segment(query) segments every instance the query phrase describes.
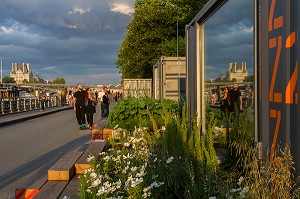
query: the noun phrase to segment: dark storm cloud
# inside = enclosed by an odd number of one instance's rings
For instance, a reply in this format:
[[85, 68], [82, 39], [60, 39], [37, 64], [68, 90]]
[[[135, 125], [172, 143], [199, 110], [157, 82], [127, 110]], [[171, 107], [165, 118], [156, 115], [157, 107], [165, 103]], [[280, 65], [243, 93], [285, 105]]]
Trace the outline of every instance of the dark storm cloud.
[[[125, 26], [132, 17], [134, 0], [62, 0], [54, 0], [50, 1], [42, 0], [28, 0], [25, 2], [21, 0], [6, 0], [1, 2], [0, 9], [0, 55], [3, 59], [6, 74], [7, 76], [12, 62], [23, 62], [30, 63], [34, 73], [38, 73], [47, 79], [58, 77], [66, 77], [67, 82], [74, 83], [81, 81], [88, 83], [118, 83], [119, 79], [118, 69], [116, 69], [115, 63], [117, 59], [117, 53], [119, 46], [124, 38]], [[83, 74], [87, 80], [80, 74]]]
[[204, 22], [205, 32], [206, 61], [207, 68], [206, 71], [206, 79], [216, 78], [221, 72], [225, 75], [230, 62], [246, 62], [249, 73], [253, 73], [253, 49], [254, 51], [253, 42], [253, 2], [248, 0], [230, 0], [222, 6], [217, 12]]

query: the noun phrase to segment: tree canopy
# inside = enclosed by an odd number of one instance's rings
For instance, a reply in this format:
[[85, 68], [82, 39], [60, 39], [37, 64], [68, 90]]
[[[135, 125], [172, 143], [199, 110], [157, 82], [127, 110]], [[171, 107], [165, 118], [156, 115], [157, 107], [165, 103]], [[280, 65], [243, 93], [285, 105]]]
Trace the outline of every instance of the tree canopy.
[[15, 83], [15, 79], [11, 77], [7, 76], [6, 76], [2, 78], [2, 83]]
[[64, 78], [58, 78], [60, 77], [56, 78], [53, 80], [54, 81], [50, 83], [57, 84], [65, 84], [66, 82]]
[[135, 5], [135, 12], [133, 17], [127, 26], [127, 32], [118, 52], [118, 59], [116, 63], [122, 74], [122, 78], [152, 78], [152, 68], [153, 66], [161, 56], [176, 56], [177, 52], [177, 1], [178, 3], [178, 56], [185, 56], [186, 52], [185, 37], [185, 27], [193, 18], [208, 0], [163, 0], [165, 1], [157, 0], [136, 0]]

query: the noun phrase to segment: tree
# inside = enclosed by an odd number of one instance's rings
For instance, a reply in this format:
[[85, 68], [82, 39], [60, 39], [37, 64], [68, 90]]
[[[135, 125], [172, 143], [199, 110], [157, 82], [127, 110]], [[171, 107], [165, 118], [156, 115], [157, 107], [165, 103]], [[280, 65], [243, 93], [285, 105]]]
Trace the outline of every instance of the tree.
[[[135, 12], [133, 18], [127, 26], [128, 30], [118, 52], [118, 59], [116, 63], [117, 67], [119, 68], [123, 78], [152, 78], [152, 68], [153, 66], [161, 56], [176, 56], [177, 46], [176, 36], [177, 24], [177, 11], [176, 4], [177, 0], [163, 0], [163, 4], [161, 0], [136, 0], [135, 5]], [[208, 0], [178, 0], [178, 17], [179, 27], [178, 31], [179, 35], [179, 45], [178, 52], [179, 56], [185, 56], [185, 25], [190, 22], [195, 15]]]
[[2, 83], [16, 83], [14, 78], [7, 76], [6, 76], [2, 78]]
[[254, 75], [249, 75], [248, 77], [247, 75], [243, 81], [246, 82], [254, 82]]
[[21, 82], [25, 84], [28, 83], [29, 83], [27, 79], [25, 79]]
[[232, 82], [237, 82], [237, 79], [236, 78], [232, 78]]
[[55, 84], [65, 84], [66, 82], [64, 78], [61, 78], [57, 77], [59, 78], [55, 78], [52, 83]]

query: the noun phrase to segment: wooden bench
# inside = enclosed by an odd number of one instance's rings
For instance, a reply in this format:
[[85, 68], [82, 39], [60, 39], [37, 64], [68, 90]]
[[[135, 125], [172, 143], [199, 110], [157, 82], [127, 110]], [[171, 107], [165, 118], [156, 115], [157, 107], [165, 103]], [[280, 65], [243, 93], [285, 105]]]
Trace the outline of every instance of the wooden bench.
[[16, 189], [15, 194], [15, 199], [32, 199], [46, 183], [47, 181], [47, 177], [46, 175], [38, 181], [36, 182], [32, 185], [27, 188], [21, 189]]
[[35, 196], [34, 199], [57, 199], [59, 197], [66, 187], [68, 185], [69, 181], [47, 181], [47, 182]]
[[75, 164], [78, 159], [82, 156], [83, 152], [81, 151], [77, 152], [69, 152], [67, 153], [51, 167], [48, 171], [48, 181], [70, 181], [74, 175], [75, 173]]
[[[40, 175], [40, 179], [25, 188], [24, 187], [16, 189], [15, 194], [15, 199], [32, 199], [47, 182], [48, 178], [47, 174], [46, 174], [41, 177]], [[59, 159], [65, 154], [63, 153], [58, 153], [55, 157], [54, 159]]]
[[114, 129], [105, 128], [103, 129], [93, 129], [92, 132], [92, 138], [93, 140], [100, 139], [107, 139], [112, 138], [113, 130]]
[[92, 129], [92, 139], [94, 140], [99, 139], [103, 139], [103, 129], [99, 129], [96, 128]]
[[99, 157], [99, 153], [100, 153], [104, 150], [106, 145], [106, 141], [104, 142], [92, 142], [88, 148], [84, 153], [78, 160], [75, 164], [75, 168], [76, 174], [83, 174], [85, 170], [89, 169], [90, 168], [90, 164], [87, 161], [88, 156], [91, 155], [95, 157], [96, 159]]
[[114, 129], [104, 128], [103, 131], [103, 139], [105, 139], [112, 138], [113, 130]]
[[99, 120], [98, 122], [94, 123], [94, 128], [97, 129], [103, 129], [107, 127], [107, 124], [105, 122], [108, 120]]
[[67, 186], [61, 194], [59, 198], [59, 199], [63, 199], [64, 196], [70, 197], [72, 199], [79, 199], [78, 193], [79, 193], [80, 186], [80, 182], [79, 175], [75, 175], [77, 176], [74, 176]]

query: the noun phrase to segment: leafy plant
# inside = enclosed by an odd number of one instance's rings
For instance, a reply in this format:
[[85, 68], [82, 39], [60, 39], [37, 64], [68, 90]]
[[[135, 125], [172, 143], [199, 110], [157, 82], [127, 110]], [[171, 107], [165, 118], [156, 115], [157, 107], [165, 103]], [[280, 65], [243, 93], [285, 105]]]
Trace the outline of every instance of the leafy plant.
[[[109, 123], [112, 128], [117, 125], [121, 128], [126, 129], [132, 131], [137, 127], [148, 127], [151, 131], [153, 127], [151, 120], [155, 120], [156, 124], [160, 127], [164, 125], [164, 120], [162, 119], [164, 116], [164, 108], [168, 111], [175, 111], [178, 109], [178, 105], [175, 101], [169, 100], [158, 100], [150, 98], [144, 98], [140, 99], [134, 98], [129, 98], [119, 102], [116, 106], [114, 106], [113, 110], [110, 114], [108, 119]], [[149, 113], [151, 113], [151, 119], [149, 114]]]
[[[166, 121], [166, 130], [162, 133], [162, 137], [158, 139], [155, 148], [155, 154], [158, 159], [165, 160], [173, 156], [172, 167], [167, 166], [163, 163], [158, 162], [152, 166], [152, 172], [159, 177], [160, 181], [166, 182], [162, 189], [157, 189], [154, 198], [175, 198], [208, 198], [212, 194], [217, 192], [217, 177], [216, 172], [218, 168], [217, 156], [213, 145], [212, 131], [208, 130], [205, 135], [200, 135], [200, 126], [196, 114], [194, 118], [190, 136], [188, 136], [188, 128], [187, 109], [185, 104], [178, 113], [168, 112], [165, 117]], [[209, 125], [214, 125], [213, 120]]]
[[296, 186], [297, 177], [296, 179], [293, 175], [294, 167], [293, 168], [294, 162], [289, 147], [285, 146], [284, 148], [279, 148], [276, 154], [276, 157], [271, 162], [268, 157], [264, 163], [258, 159], [257, 150], [258, 149], [254, 148], [250, 151], [253, 153], [253, 160], [250, 164], [251, 170], [246, 177], [246, 182], [250, 189], [249, 194], [249, 198], [261, 198], [265, 199], [270, 198], [295, 198], [295, 199], [300, 197], [300, 188]]
[[[276, 153], [274, 160], [262, 162], [258, 157], [253, 138], [253, 126], [250, 121], [247, 111], [240, 114], [234, 114], [232, 119], [228, 118], [232, 123], [227, 161], [220, 166], [213, 143], [213, 131], [218, 119], [212, 111], [209, 115], [205, 129], [201, 125], [196, 114], [193, 118], [191, 129], [189, 129], [186, 105], [168, 104], [153, 102], [149, 99], [136, 100], [132, 102], [124, 102], [125, 107], [119, 108], [128, 115], [123, 119], [132, 121], [134, 115], [144, 116], [151, 128], [136, 128], [132, 131], [115, 129], [114, 133], [119, 135], [119, 140], [111, 139], [110, 143], [112, 148], [98, 160], [90, 159], [92, 163], [91, 169], [87, 170], [81, 181], [80, 194], [82, 198], [155, 198], [238, 198], [299, 198], [300, 189], [296, 187], [295, 179], [293, 175], [293, 160], [288, 146]], [[136, 109], [131, 113], [127, 114], [131, 109]], [[140, 117], [136, 121], [141, 122]], [[176, 109], [171, 108], [175, 105]]]
[[247, 110], [242, 113], [238, 114], [237, 109], [234, 114], [231, 114], [233, 125], [231, 132], [229, 135], [229, 141], [228, 156], [226, 162], [228, 168], [234, 168], [239, 171], [243, 175], [250, 170], [249, 165], [253, 160], [254, 156], [251, 152], [255, 145], [254, 140], [254, 121], [249, 121], [249, 116]]

